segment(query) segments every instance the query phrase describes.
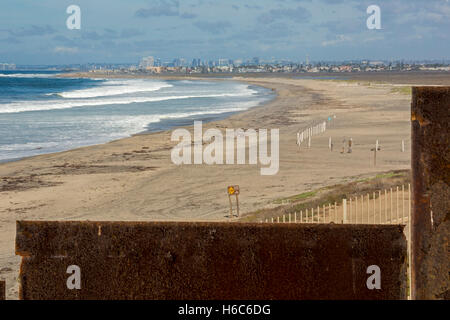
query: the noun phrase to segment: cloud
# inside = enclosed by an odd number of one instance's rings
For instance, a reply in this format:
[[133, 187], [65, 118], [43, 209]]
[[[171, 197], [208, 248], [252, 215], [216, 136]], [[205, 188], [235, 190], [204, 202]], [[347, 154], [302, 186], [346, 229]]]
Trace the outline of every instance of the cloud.
[[305, 8], [299, 6], [294, 9], [289, 8], [287, 9], [273, 9], [268, 12], [262, 14], [258, 16], [257, 21], [262, 24], [266, 24], [271, 23], [277, 20], [284, 20], [288, 19], [295, 22], [300, 23], [308, 22], [311, 17], [311, 13]]
[[99, 40], [103, 38], [102, 36], [95, 31], [87, 31], [82, 33], [81, 38], [87, 40]]
[[366, 18], [365, 17], [361, 18], [356, 18], [341, 20], [332, 20], [318, 24], [317, 27], [324, 28], [327, 32], [331, 32], [334, 34], [342, 34], [359, 33], [363, 31], [367, 30], [366, 22]]
[[72, 45], [74, 44], [74, 40], [62, 35], [55, 35], [52, 39], [52, 40], [57, 42], [60, 43], [67, 45]]
[[262, 9], [261, 6], [255, 5], [251, 5], [245, 4], [244, 7], [248, 9]]
[[181, 18], [186, 19], [192, 19], [197, 17], [197, 15], [196, 14], [188, 13], [184, 13], [180, 15]]
[[129, 28], [121, 30], [116, 31], [108, 28], [104, 29], [102, 33], [95, 31], [83, 31], [81, 34], [81, 39], [86, 40], [92, 40], [96, 41], [101, 40], [124, 39], [128, 39], [134, 37], [140, 36], [146, 34], [138, 29], [133, 28]]
[[34, 25], [27, 27], [23, 27], [16, 30], [9, 30], [10, 35], [13, 36], [18, 37], [37, 36], [48, 35], [56, 33], [55, 29], [49, 25], [41, 26]]
[[232, 42], [243, 40], [245, 41], [260, 40], [264, 42], [268, 39], [271, 39], [271, 43], [275, 40], [285, 39], [290, 37], [296, 34], [289, 26], [281, 22], [277, 22], [269, 25], [263, 25], [255, 26], [251, 28], [239, 30], [239, 33], [234, 34], [227, 39], [227, 41]]
[[7, 44], [19, 44], [23, 42], [21, 41], [16, 38], [12, 37], [7, 37], [9, 38], [1, 39], [0, 38], [0, 42], [5, 42]]
[[137, 29], [133, 28], [123, 29], [120, 35], [120, 37], [125, 38], [135, 37], [137, 36], [144, 35], [145, 33]]
[[208, 22], [210, 21], [199, 21], [192, 24], [201, 30], [207, 32], [214, 34], [218, 34], [222, 33], [227, 29], [231, 27], [231, 23], [224, 21]]
[[76, 47], [71, 47], [57, 46], [59, 47], [55, 47], [53, 51], [56, 53], [69, 54], [73, 54], [78, 52], [78, 48]]
[[348, 36], [344, 35], [340, 34], [342, 35], [337, 35], [335, 39], [324, 41], [320, 44], [325, 47], [329, 46], [333, 46], [344, 42], [348, 42], [352, 41], [352, 38]]
[[139, 9], [135, 12], [135, 16], [141, 18], [155, 17], [166, 16], [178, 16], [179, 14], [179, 2], [174, 0], [170, 0], [168, 1], [164, 0], [160, 0], [159, 3], [149, 8], [143, 8]]

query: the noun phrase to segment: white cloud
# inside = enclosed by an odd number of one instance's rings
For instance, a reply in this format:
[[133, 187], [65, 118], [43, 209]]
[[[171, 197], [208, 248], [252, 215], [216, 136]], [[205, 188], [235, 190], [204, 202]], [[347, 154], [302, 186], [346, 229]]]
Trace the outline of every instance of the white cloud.
[[328, 46], [332, 46], [340, 43], [347, 42], [353, 41], [351, 40], [353, 39], [349, 36], [344, 35], [340, 34], [342, 35], [337, 35], [336, 39], [324, 41], [322, 42], [322, 46], [326, 47]]
[[71, 47], [57, 46], [59, 47], [55, 47], [53, 51], [56, 53], [66, 53], [73, 54], [78, 52], [78, 48], [76, 47]]

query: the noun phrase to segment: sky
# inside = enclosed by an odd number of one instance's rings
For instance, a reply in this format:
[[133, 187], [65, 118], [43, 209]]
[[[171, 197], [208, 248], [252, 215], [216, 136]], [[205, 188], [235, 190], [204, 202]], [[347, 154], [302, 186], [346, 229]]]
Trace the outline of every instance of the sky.
[[[311, 61], [336, 61], [361, 59], [382, 60], [450, 60], [450, 0], [227, 0], [3, 0], [0, 12], [0, 62], [34, 65], [48, 64], [105, 63], [137, 63], [144, 56], [153, 56], [168, 62], [175, 58], [211, 60], [220, 59], [245, 59], [256, 57], [264, 60], [285, 59], [302, 62], [308, 54]], [[70, 5], [78, 5], [81, 11], [81, 29], [67, 29], [66, 22], [70, 15], [66, 11]], [[366, 12], [369, 5], [378, 5], [381, 13], [381, 29], [368, 29], [366, 22], [370, 15]]]

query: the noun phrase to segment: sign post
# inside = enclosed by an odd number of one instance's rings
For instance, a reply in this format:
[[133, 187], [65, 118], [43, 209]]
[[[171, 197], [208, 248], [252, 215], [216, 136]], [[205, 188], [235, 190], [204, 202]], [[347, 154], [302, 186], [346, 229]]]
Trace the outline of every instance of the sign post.
[[229, 186], [227, 187], [228, 195], [230, 206], [230, 218], [234, 217], [233, 216], [232, 205], [231, 195], [235, 195], [236, 199], [237, 217], [239, 217], [239, 197], [238, 197], [240, 192], [239, 187], [239, 185], [232, 185], [234, 186]]

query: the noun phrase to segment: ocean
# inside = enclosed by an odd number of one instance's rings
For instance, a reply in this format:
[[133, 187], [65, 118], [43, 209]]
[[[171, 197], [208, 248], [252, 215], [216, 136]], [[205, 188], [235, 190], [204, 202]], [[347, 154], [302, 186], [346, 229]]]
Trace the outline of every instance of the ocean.
[[57, 152], [85, 146], [103, 143], [148, 131], [160, 131], [183, 125], [192, 125], [194, 120], [208, 121], [221, 119], [231, 114], [265, 103], [274, 97], [271, 90], [238, 82], [228, 81], [209, 81], [134, 79], [108, 79], [58, 78], [56, 72], [30, 71], [0, 71], [0, 161], [8, 161], [41, 154]]

